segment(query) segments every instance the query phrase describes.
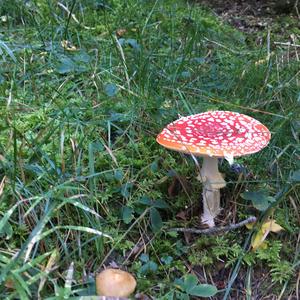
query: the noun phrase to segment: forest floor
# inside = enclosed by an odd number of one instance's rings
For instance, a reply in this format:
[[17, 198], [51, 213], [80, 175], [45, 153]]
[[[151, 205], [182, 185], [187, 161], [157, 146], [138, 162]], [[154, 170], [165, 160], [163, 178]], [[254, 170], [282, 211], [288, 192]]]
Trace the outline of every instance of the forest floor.
[[[142, 0], [80, 1], [31, 1], [11, 0], [0, 7], [0, 177], [0, 299], [74, 299], [90, 300], [95, 294], [95, 274], [107, 267], [120, 268], [131, 272], [137, 280], [136, 299], [155, 299], [165, 300], [210, 298], [238, 300], [299, 299], [300, 145], [300, 33], [298, 12], [294, 8], [286, 11], [273, 1], [146, 1]], [[199, 220], [202, 204], [201, 197], [202, 187], [196, 178], [202, 160], [161, 147], [156, 141], [156, 136], [165, 126], [179, 117], [208, 111], [221, 110], [240, 112], [255, 118], [267, 126], [272, 134], [270, 144], [258, 153], [236, 159], [232, 165], [220, 160], [220, 169], [227, 181], [227, 186], [221, 190], [222, 211], [216, 219], [217, 226], [227, 226], [254, 216], [259, 220], [254, 225], [214, 235], [176, 232], [174, 228], [204, 228]]]
[[292, 1], [256, 0], [257, 1], [237, 0], [232, 1], [230, 0], [195, 0], [195, 2], [207, 7], [209, 7], [220, 17], [225, 21], [230, 23], [231, 25], [240, 30], [247, 33], [255, 33], [268, 29], [280, 34], [284, 35], [290, 38], [290, 30], [293, 28], [300, 27], [299, 23], [300, 21], [300, 4]]

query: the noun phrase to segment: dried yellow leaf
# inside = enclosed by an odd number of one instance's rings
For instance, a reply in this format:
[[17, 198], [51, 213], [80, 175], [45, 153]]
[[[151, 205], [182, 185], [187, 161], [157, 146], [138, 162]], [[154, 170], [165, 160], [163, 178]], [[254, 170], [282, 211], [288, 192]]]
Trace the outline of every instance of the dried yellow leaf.
[[251, 243], [251, 245], [254, 251], [263, 245], [265, 238], [266, 238], [268, 233], [266, 234], [260, 230], [253, 236]]
[[255, 222], [251, 223], [249, 223], [245, 225], [247, 229], [251, 230], [251, 228], [252, 230], [255, 224]]
[[[261, 227], [257, 233], [253, 236], [251, 243], [251, 245], [254, 251], [259, 248], [267, 249], [267, 244], [268, 243], [264, 242], [266, 238], [270, 232], [278, 232], [285, 229], [276, 223], [276, 221], [271, 219], [271, 220], [266, 221]], [[246, 228], [251, 229], [252, 229], [254, 224], [255, 223], [253, 223], [245, 225], [248, 227]], [[249, 226], [246, 225], [251, 225]]]
[[270, 220], [266, 222], [262, 225], [262, 231], [267, 232], [265, 231], [280, 232], [278, 231], [284, 230], [284, 228], [277, 224], [275, 220]]

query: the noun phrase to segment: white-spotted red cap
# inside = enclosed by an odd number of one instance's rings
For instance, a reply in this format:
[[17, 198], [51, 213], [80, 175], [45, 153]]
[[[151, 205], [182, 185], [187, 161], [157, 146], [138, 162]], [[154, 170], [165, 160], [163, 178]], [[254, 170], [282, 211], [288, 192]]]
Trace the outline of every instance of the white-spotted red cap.
[[169, 124], [157, 137], [157, 142], [163, 146], [170, 149], [199, 156], [226, 157], [234, 157], [241, 156], [257, 152], [266, 147], [269, 142], [271, 135], [268, 129], [258, 121], [246, 115], [234, 112], [226, 111], [210, 111], [181, 118]]

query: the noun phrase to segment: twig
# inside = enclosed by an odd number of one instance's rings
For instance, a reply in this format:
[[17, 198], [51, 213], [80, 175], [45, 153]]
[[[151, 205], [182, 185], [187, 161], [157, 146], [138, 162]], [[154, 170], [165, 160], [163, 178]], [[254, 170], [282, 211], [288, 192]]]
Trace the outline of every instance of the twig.
[[290, 47], [300, 48], [300, 45], [289, 42], [274, 42], [275, 45], [278, 45]]
[[229, 51], [230, 52], [236, 54], [243, 54], [242, 52], [234, 50], [230, 48], [229, 48], [222, 44], [215, 41], [209, 39], [205, 37], [204, 40], [205, 40], [222, 48]]
[[153, 237], [149, 238], [151, 237], [146, 236], [146, 238], [142, 239], [141, 237], [139, 240], [132, 249], [128, 251], [125, 255], [125, 257], [122, 263], [122, 265], [125, 265], [132, 257], [137, 255], [144, 250], [148, 243], [151, 242], [151, 241]]
[[172, 228], [167, 231], [186, 232], [198, 234], [213, 234], [217, 233], [224, 232], [236, 229], [243, 226], [247, 224], [256, 222], [257, 218], [253, 216], [251, 216], [245, 220], [235, 224], [231, 224], [226, 226], [216, 227], [205, 229], [185, 228]]
[[[297, 38], [296, 38], [295, 34], [291, 34], [291, 38], [293, 42], [293, 44], [297, 44], [296, 43]], [[297, 61], [299, 61], [299, 56], [296, 48], [298, 47], [295, 47], [295, 53]], [[297, 82], [298, 84], [298, 80], [297, 78]], [[299, 18], [300, 20], [300, 15]]]
[[88, 30], [90, 29], [94, 29], [96, 28], [86, 26], [80, 23], [78, 19], [76, 18], [75, 14], [71, 13], [70, 11], [65, 5], [60, 2], [58, 2], [57, 5], [67, 12], [68, 16], [72, 16], [70, 17], [79, 25]]
[[296, 0], [294, 6], [294, 8], [298, 17], [298, 19], [300, 19], [300, 15], [298, 7], [299, 1], [300, 0]]
[[271, 42], [270, 42], [271, 40], [270, 35], [271, 37], [271, 32], [272, 31], [268, 30], [267, 39], [267, 61], [269, 61], [271, 56], [271, 52], [270, 47]]

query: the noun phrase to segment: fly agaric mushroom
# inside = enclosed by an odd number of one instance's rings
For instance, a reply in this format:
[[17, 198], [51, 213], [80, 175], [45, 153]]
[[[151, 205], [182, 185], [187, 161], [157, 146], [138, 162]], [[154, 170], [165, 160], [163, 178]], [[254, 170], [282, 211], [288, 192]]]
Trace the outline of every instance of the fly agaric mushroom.
[[225, 187], [226, 183], [218, 169], [218, 158], [226, 158], [230, 163], [234, 162], [232, 158], [254, 153], [259, 151], [267, 145], [270, 139], [271, 135], [268, 129], [258, 121], [246, 115], [234, 112], [226, 111], [210, 111], [181, 118], [169, 124], [157, 137], [157, 142], [163, 146], [169, 149], [197, 156], [203, 157], [203, 164], [198, 179], [204, 183], [202, 197], [203, 195], [203, 213], [201, 217], [202, 222], [206, 224], [210, 227], [214, 227], [214, 218], [220, 213], [220, 189]]
[[96, 277], [96, 288], [97, 294], [102, 296], [119, 297], [127, 297], [135, 291], [136, 285], [136, 281], [132, 275], [127, 272], [117, 269], [107, 269], [99, 273]]

